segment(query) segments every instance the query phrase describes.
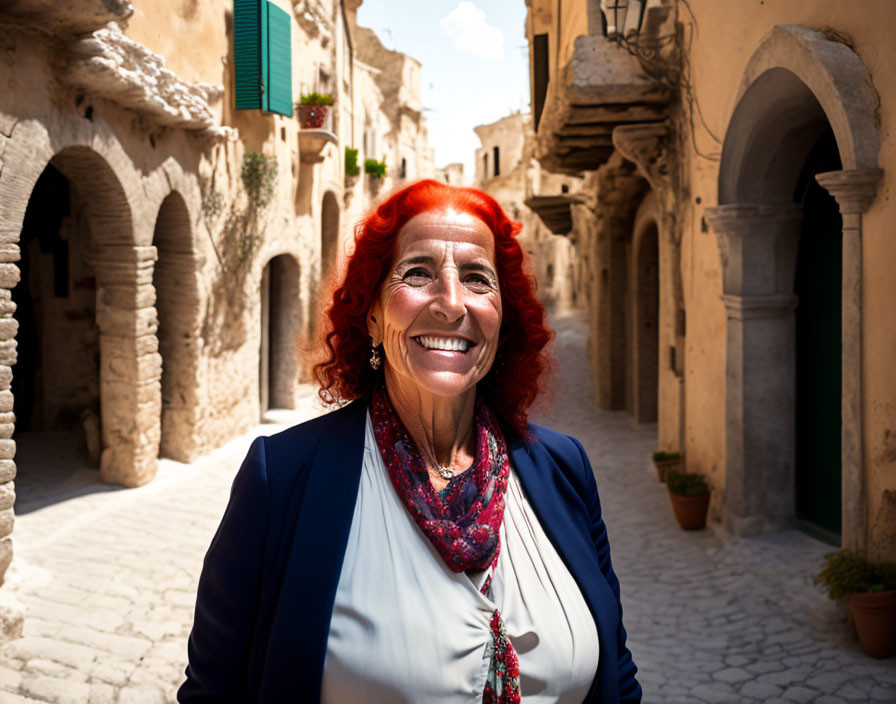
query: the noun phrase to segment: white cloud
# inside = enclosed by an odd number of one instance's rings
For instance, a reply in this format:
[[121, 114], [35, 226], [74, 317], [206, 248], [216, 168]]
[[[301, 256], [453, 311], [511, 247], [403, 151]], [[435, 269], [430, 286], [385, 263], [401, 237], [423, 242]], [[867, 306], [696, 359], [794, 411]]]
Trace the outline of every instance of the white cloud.
[[441, 25], [456, 47], [462, 51], [468, 52], [484, 59], [502, 59], [504, 55], [504, 44], [503, 35], [500, 29], [488, 24], [485, 13], [472, 2], [463, 0], [445, 17], [441, 21]]

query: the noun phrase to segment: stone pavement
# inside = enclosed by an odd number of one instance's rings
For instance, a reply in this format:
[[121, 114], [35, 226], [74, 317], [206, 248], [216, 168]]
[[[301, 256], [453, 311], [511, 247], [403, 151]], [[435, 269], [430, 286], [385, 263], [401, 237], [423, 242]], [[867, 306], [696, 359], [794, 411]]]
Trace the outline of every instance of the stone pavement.
[[[581, 439], [596, 470], [616, 568], [622, 584], [626, 626], [647, 702], [820, 702], [896, 702], [896, 660], [875, 661], [862, 654], [841, 613], [810, 581], [828, 547], [795, 531], [746, 540], [733, 540], [712, 530], [686, 534], [676, 526], [663, 485], [658, 484], [649, 458], [655, 444], [655, 429], [633, 425], [623, 414], [599, 412], [592, 404], [584, 355], [584, 328], [577, 318], [558, 319], [556, 399], [553, 408], [534, 417]], [[232, 477], [253, 436], [276, 431], [281, 426], [266, 424], [190, 466], [163, 460], [156, 480], [140, 489], [117, 489], [97, 483], [95, 471], [72, 465], [71, 438], [25, 439], [21, 446], [14, 562], [6, 585], [26, 607], [25, 636], [0, 648], [0, 702], [170, 702], [181, 680], [197, 580], [203, 556], [225, 506]], [[292, 423], [319, 412], [308, 387], [300, 412], [278, 415], [275, 420]], [[39, 469], [26, 455], [45, 457]]]

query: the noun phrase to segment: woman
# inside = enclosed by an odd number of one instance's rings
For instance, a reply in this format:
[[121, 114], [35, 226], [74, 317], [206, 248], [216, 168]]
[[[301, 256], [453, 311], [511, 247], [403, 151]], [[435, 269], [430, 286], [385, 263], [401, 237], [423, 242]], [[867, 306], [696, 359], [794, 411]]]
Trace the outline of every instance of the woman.
[[254, 443], [235, 480], [230, 503], [208, 553], [200, 581], [186, 680], [179, 692], [179, 701], [472, 702], [640, 701], [641, 693], [622, 623], [618, 582], [613, 571], [593, 473], [579, 441], [526, 422], [526, 413], [537, 394], [549, 336], [515, 237], [521, 229], [483, 192], [423, 180], [394, 194], [360, 225], [345, 277], [328, 310], [327, 360], [316, 368], [324, 400], [351, 403], [332, 413]]

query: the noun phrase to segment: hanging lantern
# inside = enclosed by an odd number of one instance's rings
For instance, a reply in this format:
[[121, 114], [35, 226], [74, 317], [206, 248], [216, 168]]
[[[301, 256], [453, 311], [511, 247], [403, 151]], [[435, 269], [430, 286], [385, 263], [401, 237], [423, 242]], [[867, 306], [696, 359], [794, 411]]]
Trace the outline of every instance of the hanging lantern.
[[613, 39], [624, 36], [625, 23], [629, 5], [629, 0], [607, 0], [606, 5], [606, 11], [608, 19], [608, 38]]
[[606, 29], [605, 36], [611, 40], [623, 39], [626, 35], [627, 22], [633, 24], [629, 29], [629, 34], [639, 34], [642, 25], [647, 4], [647, 0], [602, 0], [602, 13], [606, 20]]

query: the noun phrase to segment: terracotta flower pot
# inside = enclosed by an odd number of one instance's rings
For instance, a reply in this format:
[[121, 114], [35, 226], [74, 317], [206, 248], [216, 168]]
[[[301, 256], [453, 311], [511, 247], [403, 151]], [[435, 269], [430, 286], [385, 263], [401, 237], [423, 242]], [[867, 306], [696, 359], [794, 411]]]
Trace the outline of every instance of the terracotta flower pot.
[[708, 508], [710, 499], [710, 495], [694, 496], [683, 496], [675, 494], [669, 491], [670, 498], [675, 516], [682, 530], [697, 530], [705, 527]]
[[659, 482], [661, 483], [665, 483], [668, 470], [675, 468], [681, 464], [681, 459], [672, 459], [670, 460], [662, 460], [660, 461], [654, 460], [654, 464], [656, 468]]
[[306, 129], [313, 128], [321, 128], [329, 110], [329, 106], [321, 105], [297, 105], [298, 116], [301, 127]]
[[861, 646], [868, 655], [875, 658], [886, 658], [896, 655], [896, 589], [877, 593], [854, 593], [849, 596], [850, 613], [855, 624]]

